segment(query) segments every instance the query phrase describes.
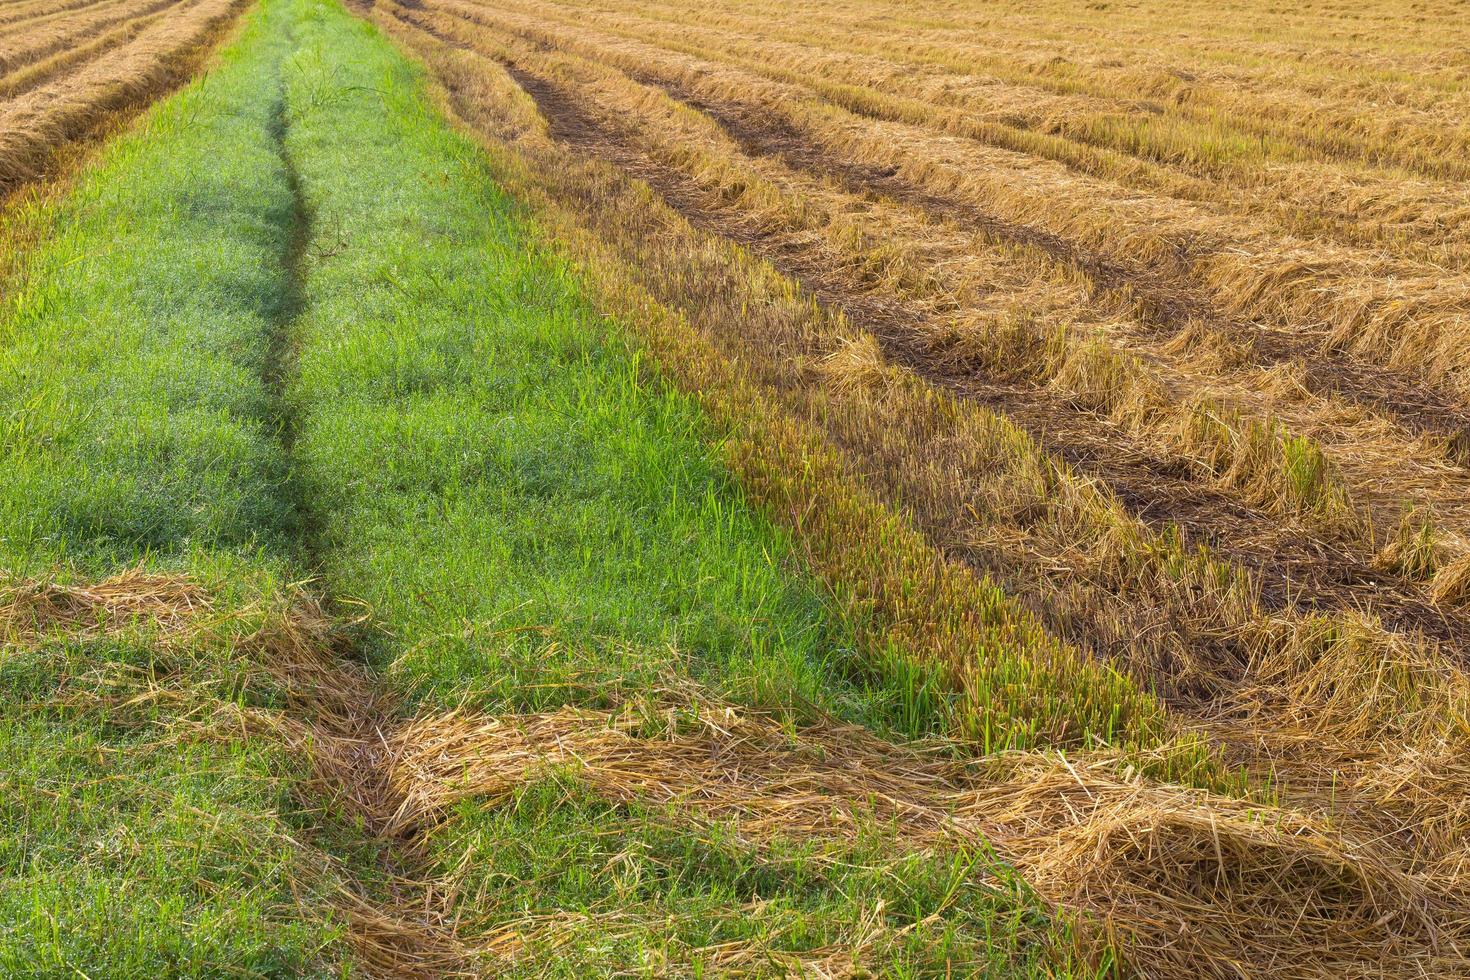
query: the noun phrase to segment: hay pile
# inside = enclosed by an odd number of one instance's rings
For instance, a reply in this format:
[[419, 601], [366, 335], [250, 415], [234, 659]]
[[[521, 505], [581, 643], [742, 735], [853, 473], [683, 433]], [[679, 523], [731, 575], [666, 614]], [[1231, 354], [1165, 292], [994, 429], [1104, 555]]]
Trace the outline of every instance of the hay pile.
[[116, 634], [143, 621], [167, 634], [180, 632], [198, 614], [213, 608], [207, 592], [185, 577], [151, 573], [136, 567], [95, 583], [70, 585], [38, 580], [0, 580], [0, 638], [8, 642], [32, 642], [52, 632], [80, 640]]

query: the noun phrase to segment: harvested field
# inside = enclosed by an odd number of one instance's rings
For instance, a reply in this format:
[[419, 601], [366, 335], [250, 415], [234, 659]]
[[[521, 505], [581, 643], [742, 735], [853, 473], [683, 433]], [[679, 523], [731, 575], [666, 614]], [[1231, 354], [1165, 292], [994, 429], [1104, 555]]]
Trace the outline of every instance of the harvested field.
[[[1140, 64], [1118, 63], [1112, 21], [1070, 30], [1072, 7], [1011, 16], [957, 8], [914, 14], [877, 3], [830, 9], [810, 31], [794, 7], [378, 1], [369, 15], [430, 63], [452, 108], [519, 176], [513, 184], [555, 216], [549, 233], [602, 284], [610, 310], [692, 327], [739, 375], [690, 364], [690, 342], [668, 334], [653, 342], [680, 383], [722, 405], [721, 385], [746, 386], [813, 426], [878, 495], [905, 512], [936, 549], [992, 576], [1065, 642], [1126, 669], [1233, 763], [1278, 787], [1285, 802], [1366, 835], [1400, 840], [1408, 866], [1450, 868], [1464, 849], [1456, 756], [1466, 736], [1470, 619], [1461, 597], [1466, 568], [1470, 400], [1452, 350], [1468, 324], [1457, 222], [1406, 218], [1464, 212], [1453, 133], [1422, 122], [1437, 84], [1403, 68], [1390, 84], [1379, 61], [1339, 65], [1332, 84], [1254, 54], [1248, 31], [1269, 15], [1246, 4], [1232, 13], [1241, 35], [1204, 38], [1192, 53], [1158, 11], [1158, 45], [1138, 22], [1126, 28]], [[1327, 44], [1341, 26], [1323, 9], [1292, 29]], [[1374, 83], [1400, 95], [1377, 116], [1364, 112], [1359, 92]], [[1397, 778], [1436, 788], [1402, 798], [1388, 788]], [[1032, 53], [1054, 44], [1067, 52], [1044, 63]], [[1427, 134], [1413, 151], [1392, 136]]]
[[0, 192], [9, 193], [58, 169], [69, 144], [103, 130], [187, 80], [246, 4], [246, 0], [101, 0], [90, 3], [16, 5], [0, 19]]
[[0, 336], [0, 606], [0, 972], [98, 976], [872, 976], [1454, 978], [1470, 975], [1470, 523], [1470, 5], [1042, 2], [1038, 4], [620, 0], [23, 0], [0, 9], [0, 188], [51, 190], [8, 198]]

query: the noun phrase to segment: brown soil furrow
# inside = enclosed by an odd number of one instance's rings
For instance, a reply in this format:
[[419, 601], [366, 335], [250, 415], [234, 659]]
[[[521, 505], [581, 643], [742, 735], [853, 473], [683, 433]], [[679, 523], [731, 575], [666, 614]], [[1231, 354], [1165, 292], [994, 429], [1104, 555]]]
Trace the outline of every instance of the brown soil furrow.
[[826, 265], [781, 243], [767, 242], [747, 227], [708, 210], [683, 176], [652, 161], [578, 106], [575, 99], [549, 81], [509, 64], [507, 69], [540, 106], [554, 138], [612, 162], [646, 182], [694, 226], [749, 247], [806, 288], [822, 302], [844, 311], [855, 324], [882, 340], [887, 354], [938, 386], [1003, 413], [1031, 435], [1045, 450], [1105, 485], [1140, 522], [1158, 529], [1178, 526], [1190, 541], [1205, 545], [1254, 574], [1262, 586], [1262, 598], [1271, 608], [1370, 609], [1392, 629], [1424, 634], [1457, 649], [1468, 634], [1460, 616], [1439, 609], [1359, 559], [1282, 522], [1280, 518], [1246, 506], [1200, 484], [1177, 463], [1157, 457], [1100, 417], [1077, 409], [1064, 398], [1047, 391], [994, 382], [938, 364], [914, 343], [912, 323], [927, 314], [895, 302], [884, 302], [847, 287]]
[[752, 156], [774, 156], [791, 166], [836, 177], [854, 191], [881, 194], [916, 207], [938, 220], [959, 220], [997, 242], [1032, 247], [1085, 274], [1102, 294], [1119, 293], [1129, 296], [1142, 324], [1153, 327], [1163, 342], [1192, 327], [1203, 327], [1220, 336], [1233, 338], [1259, 368], [1288, 364], [1299, 369], [1309, 391], [1334, 395], [1382, 413], [1412, 433], [1444, 437], [1460, 464], [1470, 466], [1470, 412], [1443, 392], [1406, 375], [1343, 355], [1307, 335], [1221, 314], [1202, 295], [1147, 270], [1124, 266], [1042, 229], [1010, 222], [964, 201], [943, 196], [908, 183], [889, 170], [847, 161], [823, 150], [817, 142], [755, 106], [723, 104], [697, 96], [679, 83], [649, 75], [638, 79], [713, 117]]
[[[1253, 208], [1242, 214], [1190, 206], [1081, 174], [1024, 147], [1003, 151], [966, 137], [970, 128], [961, 125], [948, 136], [927, 130], [920, 105], [878, 106], [844, 88], [815, 80], [808, 84], [789, 70], [746, 57], [728, 68], [751, 78], [753, 88], [794, 87], [798, 94], [760, 96], [763, 111], [817, 128], [838, 155], [863, 157], [898, 167], [926, 187], [962, 186], [967, 200], [992, 201], [1014, 222], [1043, 225], [1067, 239], [1082, 240], [1125, 266], [1145, 264], [1166, 290], [1210, 298], [1228, 317], [1267, 320], [1274, 328], [1266, 348], [1297, 332], [1306, 349], [1389, 368], [1389, 378], [1342, 377], [1356, 391], [1367, 381], [1391, 381], [1394, 374], [1421, 378], [1440, 389], [1431, 401], [1419, 397], [1413, 385], [1394, 384], [1369, 395], [1422, 424], [1431, 424], [1438, 403], [1463, 406], [1459, 364], [1465, 351], [1453, 342], [1463, 324], [1457, 313], [1467, 284], [1439, 263], [1412, 262], [1394, 251], [1341, 249], [1289, 235], [1267, 233]], [[444, 5], [489, 27], [535, 37], [538, 44], [582, 50], [580, 28], [546, 29], [532, 19], [460, 3]], [[1044, 182], [1054, 183], [1054, 194], [1035, 191]], [[685, 53], [690, 46], [669, 41], [669, 47]], [[998, 176], [1015, 169], [1013, 184]]]
[[188, 80], [249, 0], [203, 0], [182, 19], [164, 18], [139, 35], [66, 76], [52, 80], [20, 97], [0, 104], [0, 191], [11, 193], [57, 169], [68, 147], [105, 131]]

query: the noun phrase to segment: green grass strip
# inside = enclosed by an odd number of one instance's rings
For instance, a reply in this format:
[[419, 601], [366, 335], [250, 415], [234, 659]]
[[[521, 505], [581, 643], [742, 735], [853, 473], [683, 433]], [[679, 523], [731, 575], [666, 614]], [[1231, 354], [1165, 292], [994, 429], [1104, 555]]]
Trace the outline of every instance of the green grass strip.
[[[108, 149], [43, 220], [44, 241], [28, 259], [0, 322], [0, 562], [9, 575], [93, 578], [139, 562], [200, 577], [214, 589], [221, 614], [279, 592], [292, 537], [292, 502], [281, 493], [287, 470], [263, 368], [282, 295], [282, 265], [294, 201], [275, 135], [279, 106], [279, 66], [289, 47], [278, 17], [256, 15], [210, 76], [160, 106]], [[338, 930], [298, 905], [327, 884], [297, 839], [303, 816], [289, 789], [300, 767], [270, 742], [246, 738], [181, 739], [171, 727], [183, 712], [202, 720], [225, 703], [267, 703], [278, 695], [234, 658], [231, 640], [252, 625], [248, 617], [182, 648], [164, 647], [146, 627], [102, 639], [0, 644], [0, 976], [19, 977], [299, 976], [325, 969], [343, 955]], [[183, 705], [147, 695], [150, 689], [188, 697]]]
[[281, 302], [281, 267], [293, 200], [271, 127], [278, 107], [273, 67], [285, 54], [284, 40], [257, 21], [250, 35], [224, 55], [218, 72], [148, 114], [137, 131], [112, 145], [57, 210], [49, 240], [24, 269], [0, 328], [0, 440], [0, 565], [25, 573], [63, 562], [98, 571], [144, 553], [179, 554], [194, 546], [238, 547], [256, 541], [277, 545], [289, 539], [288, 511], [276, 489], [285, 476], [269, 395], [261, 379], [268, 338]]
[[[107, 151], [57, 209], [0, 322], [0, 558], [7, 575], [94, 578], [133, 564], [189, 574], [214, 590], [222, 615], [281, 602], [291, 578], [316, 570], [336, 595], [365, 599], [375, 612], [361, 651], [415, 711], [463, 705], [500, 713], [638, 699], [671, 679], [800, 720], [821, 712], [904, 736], [927, 732], [942, 690], [866, 663], [857, 622], [812, 578], [787, 537], [747, 504], [699, 406], [660, 383], [616, 325], [597, 315], [567, 267], [536, 252], [527, 216], [494, 186], [482, 154], [431, 110], [418, 71], [332, 0], [266, 0], [208, 80], [183, 90]], [[182, 646], [144, 629], [5, 645], [0, 661], [0, 972], [42, 976], [291, 975], [350, 972], [347, 953], [325, 910], [321, 815], [300, 808], [300, 764], [260, 737], [181, 739], [180, 723], [232, 705], [279, 706], [283, 696], [232, 643], [263, 614], [254, 612]], [[726, 828], [695, 828], [674, 811], [601, 802], [571, 772], [534, 784], [494, 810], [469, 803], [426, 842], [431, 872], [458, 870], [468, 930], [557, 914], [570, 931], [533, 941], [516, 968], [529, 975], [716, 967], [729, 948], [782, 954], [819, 957], [871, 938], [875, 908], [887, 928], [865, 954], [882, 974], [1069, 972], [1056, 927], [1016, 879], [985, 852], [907, 855], [883, 826], [858, 841], [751, 848]]]
[[[289, 398], [300, 424], [294, 450], [320, 566], [332, 591], [368, 601], [379, 626], [365, 641], [367, 655], [419, 710], [466, 705], [497, 713], [635, 698], [669, 675], [692, 679], [723, 697], [801, 715], [804, 705], [880, 727], [902, 721], [910, 690], [873, 684], [853, 670], [853, 631], [795, 561], [790, 541], [743, 502], [695, 404], [651, 377], [618, 329], [589, 306], [565, 267], [537, 253], [525, 215], [497, 189], [477, 148], [447, 126], [427, 102], [419, 73], [371, 29], [324, 0], [300, 0], [299, 49], [288, 66], [288, 148], [314, 229], [301, 267], [305, 308], [292, 333], [300, 351]], [[869, 952], [883, 975], [925, 975], [946, 969], [1027, 975], [1054, 968], [1053, 927], [1014, 879], [986, 855], [908, 856], [880, 826], [869, 841], [755, 850], [722, 832], [693, 828], [660, 809], [609, 805], [589, 796], [573, 775], [532, 786], [495, 810], [468, 803], [427, 841], [434, 867], [457, 878], [465, 919], [493, 927], [535, 916], [562, 916], [570, 933], [535, 939], [515, 969], [527, 975], [581, 976], [681, 964], [698, 972], [719, 962], [709, 948], [729, 944], [806, 956], [859, 943], [874, 908], [884, 907], [889, 934]], [[781, 972], [758, 957], [756, 972]]]
[[648, 377], [637, 357], [583, 299], [566, 269], [531, 250], [525, 219], [487, 176], [478, 148], [450, 130], [425, 102], [417, 73], [366, 25], [316, 6], [288, 68], [290, 111], [287, 145], [298, 172], [314, 231], [302, 268], [307, 309], [294, 331], [301, 350], [290, 398], [302, 421], [295, 452], [326, 579], [335, 591], [367, 600], [382, 627], [368, 651], [393, 682], [430, 707], [471, 703], [488, 711], [539, 710], [570, 703], [603, 703], [643, 691], [665, 676], [690, 677], [735, 700], [790, 710], [807, 702], [853, 720], [882, 724], [889, 695], [843, 679], [854, 654], [850, 630], [801, 572], [789, 540], [749, 509], [704, 435], [707, 426], [694, 405]]

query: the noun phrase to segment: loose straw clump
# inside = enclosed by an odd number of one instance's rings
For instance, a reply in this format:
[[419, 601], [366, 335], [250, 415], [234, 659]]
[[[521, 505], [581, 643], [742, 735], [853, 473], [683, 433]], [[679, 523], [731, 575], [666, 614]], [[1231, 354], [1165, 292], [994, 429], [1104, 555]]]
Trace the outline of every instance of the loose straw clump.
[[770, 718], [717, 707], [673, 710], [652, 737], [646, 712], [561, 711], [499, 718], [460, 712], [415, 720], [390, 737], [391, 777], [402, 804], [394, 824], [432, 823], [466, 797], [497, 806], [526, 783], [556, 768], [570, 767], [600, 795], [616, 802], [666, 801], [693, 819], [731, 822], [752, 845], [781, 836], [853, 836], [874, 819], [893, 827], [903, 844], [926, 851], [989, 841], [1047, 901], [1078, 915], [1087, 941], [1120, 945], [1138, 974], [1157, 977], [1456, 976], [1470, 970], [1464, 950], [1470, 931], [1458, 884], [1406, 872], [1375, 842], [1350, 839], [1308, 814], [1142, 779], [1103, 753], [1070, 758], [1048, 753], [1014, 753], [976, 774], [930, 752], [889, 745], [856, 728], [818, 726], [791, 736]]

